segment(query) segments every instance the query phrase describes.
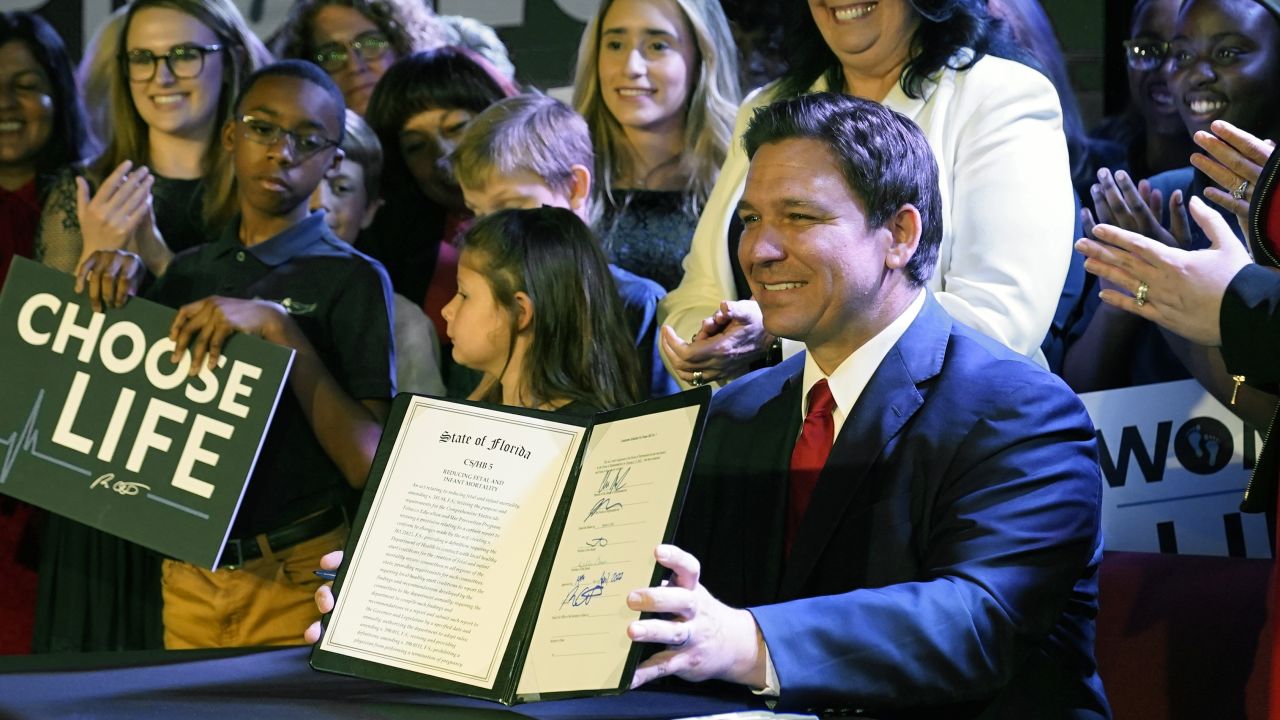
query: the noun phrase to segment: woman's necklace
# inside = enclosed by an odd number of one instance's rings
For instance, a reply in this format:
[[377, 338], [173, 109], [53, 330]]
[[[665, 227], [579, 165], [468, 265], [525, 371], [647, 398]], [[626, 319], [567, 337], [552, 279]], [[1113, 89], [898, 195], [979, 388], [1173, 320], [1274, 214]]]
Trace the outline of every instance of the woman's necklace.
[[680, 155], [676, 154], [653, 166], [643, 173], [632, 172], [623, 177], [620, 182], [616, 183], [617, 187], [645, 190], [665, 190], [678, 189], [682, 184], [678, 174]]

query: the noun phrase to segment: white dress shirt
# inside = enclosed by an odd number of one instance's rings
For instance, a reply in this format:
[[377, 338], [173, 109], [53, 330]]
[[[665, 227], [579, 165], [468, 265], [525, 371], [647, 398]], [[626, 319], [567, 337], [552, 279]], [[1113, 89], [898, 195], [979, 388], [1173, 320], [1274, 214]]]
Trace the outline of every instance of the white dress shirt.
[[[829, 375], [824, 374], [810, 354], [805, 357], [801, 402], [801, 416], [807, 415], [809, 392], [818, 381], [826, 379], [836, 405], [832, 412], [834, 427], [833, 438], [838, 438], [846, 418], [875, 372], [921, 311], [927, 293], [922, 288], [905, 310], [892, 322], [851, 354]], [[757, 694], [776, 698], [780, 693], [780, 683], [766, 644], [765, 649], [766, 671], [766, 686], [762, 689], [752, 691]]]

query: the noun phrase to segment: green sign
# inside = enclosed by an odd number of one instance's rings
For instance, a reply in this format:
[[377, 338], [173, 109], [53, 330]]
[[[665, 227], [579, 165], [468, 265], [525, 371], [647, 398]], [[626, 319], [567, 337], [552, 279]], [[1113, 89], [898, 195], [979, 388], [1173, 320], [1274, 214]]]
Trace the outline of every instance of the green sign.
[[182, 560], [213, 569], [217, 565], [292, 362], [292, 350], [245, 335], [234, 335], [226, 344], [217, 369], [204, 368], [190, 378], [191, 353], [172, 363], [173, 343], [167, 336], [177, 311], [136, 297], [121, 308], [94, 313], [86, 296], [73, 293], [73, 277], [15, 257], [0, 298], [0, 377], [4, 384], [0, 415], [0, 492]]

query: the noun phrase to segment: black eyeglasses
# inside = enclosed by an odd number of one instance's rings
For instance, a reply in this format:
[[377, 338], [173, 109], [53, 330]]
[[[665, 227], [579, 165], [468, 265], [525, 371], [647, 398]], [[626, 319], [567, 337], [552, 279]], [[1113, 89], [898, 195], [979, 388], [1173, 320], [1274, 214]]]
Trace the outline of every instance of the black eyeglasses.
[[203, 70], [206, 55], [220, 51], [223, 46], [218, 44], [207, 45], [183, 44], [171, 48], [167, 54], [158, 55], [148, 50], [142, 49], [131, 50], [123, 55], [123, 60], [129, 80], [135, 82], [146, 82], [151, 80], [155, 75], [158, 62], [163, 60], [170, 73], [175, 77], [181, 79], [191, 79], [199, 76]]
[[249, 115], [243, 115], [240, 120], [244, 130], [243, 134], [246, 139], [271, 148], [283, 138], [287, 139], [298, 161], [302, 161], [330, 147], [337, 147], [339, 143], [318, 133], [305, 133], [288, 130], [272, 122]]
[[336, 73], [346, 66], [353, 51], [366, 61], [378, 60], [390, 49], [390, 40], [380, 31], [371, 30], [359, 35], [347, 44], [333, 42], [324, 44], [315, 49], [313, 60], [327, 72]]
[[1148, 71], [1158, 68], [1168, 56], [1170, 46], [1170, 42], [1148, 39], [1131, 39], [1123, 42], [1126, 52], [1126, 57], [1128, 65], [1135, 70]]

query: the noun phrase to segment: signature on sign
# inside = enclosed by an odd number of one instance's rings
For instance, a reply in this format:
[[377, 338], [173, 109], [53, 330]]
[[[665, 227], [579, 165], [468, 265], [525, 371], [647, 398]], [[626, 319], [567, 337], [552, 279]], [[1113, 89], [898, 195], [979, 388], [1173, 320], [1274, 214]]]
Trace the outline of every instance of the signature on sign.
[[137, 496], [141, 490], [151, 491], [148, 485], [138, 482], [133, 482], [121, 480], [115, 480], [114, 473], [107, 473], [93, 480], [90, 485], [91, 490], [99, 487], [113, 491], [122, 496]]

